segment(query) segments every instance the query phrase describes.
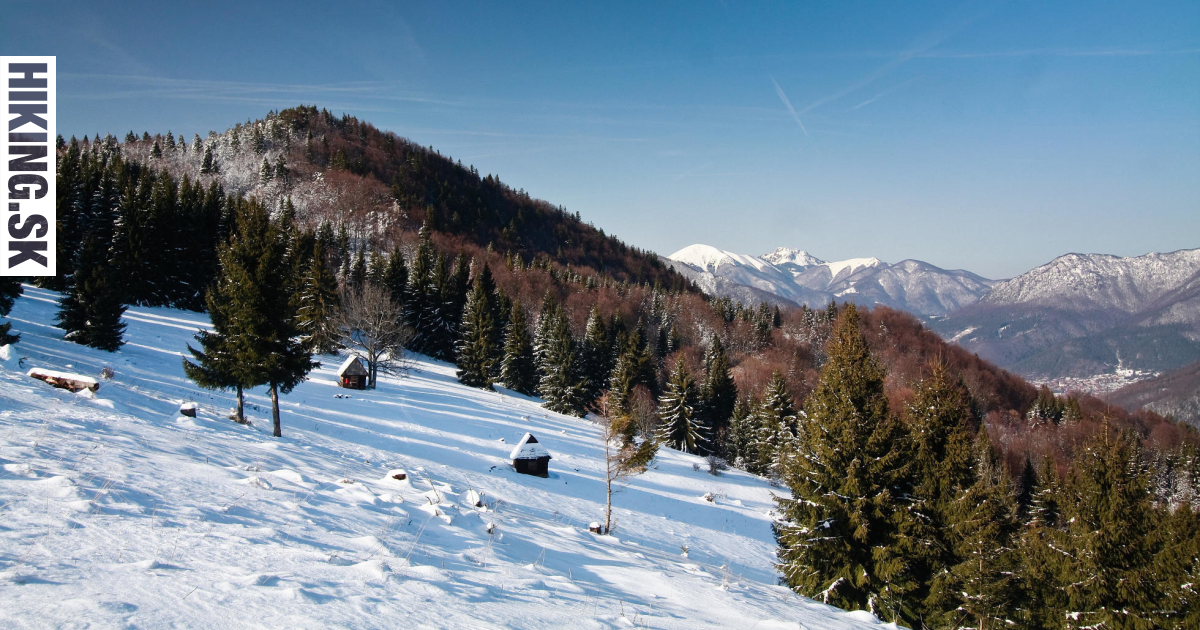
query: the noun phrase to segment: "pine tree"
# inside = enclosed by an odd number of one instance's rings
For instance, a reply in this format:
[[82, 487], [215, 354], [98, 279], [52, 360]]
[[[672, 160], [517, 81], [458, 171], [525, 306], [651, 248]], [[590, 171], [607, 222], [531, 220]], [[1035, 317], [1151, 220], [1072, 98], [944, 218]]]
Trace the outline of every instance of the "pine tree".
[[1152, 534], [1157, 524], [1147, 486], [1148, 476], [1141, 462], [1137, 438], [1130, 435], [1112, 436], [1107, 424], [1074, 459], [1064, 490], [1065, 546], [1071, 552], [1066, 564], [1067, 628], [1107, 628], [1130, 629], [1154, 628], [1158, 604], [1162, 599], [1154, 573], [1154, 552]]
[[[0, 318], [8, 315], [17, 297], [21, 295], [23, 291], [20, 278], [0, 276]], [[19, 342], [20, 334], [11, 334], [11, 322], [0, 323], [0, 347]]]
[[975, 450], [974, 484], [949, 505], [947, 510], [948, 540], [952, 548], [952, 556], [957, 562], [934, 579], [950, 600], [925, 619], [936, 626], [960, 628], [1006, 628], [1019, 622], [1014, 613], [1020, 608], [1018, 585], [1014, 576], [1018, 562], [1014, 541], [1019, 530], [1018, 509], [1013, 485], [997, 453], [990, 443], [987, 430], [981, 430]]
[[532, 346], [529, 336], [525, 312], [519, 300], [514, 299], [505, 332], [504, 354], [501, 365], [500, 379], [507, 388], [530, 396], [535, 392], [536, 378], [536, 369], [534, 365]]
[[847, 305], [827, 349], [828, 357], [817, 386], [805, 403], [805, 414], [795, 455], [783, 458], [783, 478], [792, 491], [792, 498], [777, 498], [782, 519], [774, 528], [779, 547], [779, 566], [788, 585], [800, 594], [849, 610], [866, 609], [886, 620], [910, 622], [913, 617], [907, 595], [916, 585], [898, 535], [909, 516], [901, 500], [906, 494], [904, 464], [908, 454], [902, 425], [888, 413], [883, 368], [872, 356], [860, 331], [860, 320], [854, 305]]
[[701, 402], [699, 388], [690, 374], [682, 357], [680, 357], [667, 382], [659, 402], [658, 414], [662, 424], [658, 431], [658, 440], [666, 446], [688, 453], [699, 454], [706, 448], [708, 440], [708, 427], [704, 425], [700, 411]]
[[65, 339], [84, 345], [112, 352], [122, 345], [125, 326], [120, 320], [126, 308], [121, 301], [121, 292], [113, 276], [113, 271], [106, 258], [107, 249], [101, 245], [98, 237], [94, 235], [87, 238], [81, 251], [76, 271], [72, 276], [68, 293], [60, 300], [60, 311], [57, 317], [58, 326], [66, 330]]
[[492, 389], [491, 375], [493, 371], [493, 366], [499, 357], [499, 349], [496, 345], [494, 320], [489, 305], [488, 295], [482, 277], [477, 275], [471, 291], [468, 295], [461, 327], [461, 335], [457, 350], [458, 379], [465, 385], [487, 389]]

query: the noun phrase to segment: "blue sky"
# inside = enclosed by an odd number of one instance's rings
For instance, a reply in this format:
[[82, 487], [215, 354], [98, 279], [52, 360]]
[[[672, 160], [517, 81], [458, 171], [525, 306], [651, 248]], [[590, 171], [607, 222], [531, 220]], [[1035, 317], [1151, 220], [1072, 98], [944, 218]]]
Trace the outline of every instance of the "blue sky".
[[630, 243], [667, 254], [696, 241], [751, 255], [789, 245], [829, 260], [872, 255], [888, 261], [916, 258], [997, 278], [1012, 276], [1069, 251], [1130, 255], [1200, 246], [1200, 2], [780, 3], [754, 2], [548, 3], [202, 3], [0, 2], [0, 54], [57, 54], [59, 128], [65, 135], [135, 131], [203, 133], [303, 102], [354, 115], [447, 154], [572, 211]]

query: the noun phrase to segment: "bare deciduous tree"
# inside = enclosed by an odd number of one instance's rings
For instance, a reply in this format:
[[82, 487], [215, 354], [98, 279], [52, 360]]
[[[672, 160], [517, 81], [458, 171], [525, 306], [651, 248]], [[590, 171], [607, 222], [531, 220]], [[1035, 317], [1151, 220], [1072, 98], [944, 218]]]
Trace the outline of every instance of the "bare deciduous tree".
[[412, 329], [402, 322], [402, 307], [394, 302], [387, 291], [371, 283], [366, 283], [356, 290], [343, 291], [341, 298], [342, 306], [336, 321], [341, 344], [365, 362], [369, 373], [368, 387], [375, 389], [378, 372], [391, 373], [401, 373], [408, 368], [404, 356], [404, 345], [412, 337]]

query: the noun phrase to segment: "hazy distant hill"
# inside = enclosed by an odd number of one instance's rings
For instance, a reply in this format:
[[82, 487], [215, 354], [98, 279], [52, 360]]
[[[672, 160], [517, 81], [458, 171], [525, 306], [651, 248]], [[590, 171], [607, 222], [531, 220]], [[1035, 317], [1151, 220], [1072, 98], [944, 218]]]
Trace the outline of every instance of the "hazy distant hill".
[[732, 253], [709, 246], [696, 244], [674, 253], [668, 258], [677, 263], [676, 269], [687, 275], [707, 292], [741, 299], [757, 295], [746, 288], [770, 294], [799, 304], [820, 307], [833, 300], [849, 301], [868, 306], [883, 305], [925, 316], [940, 315], [974, 302], [988, 291], [993, 281], [963, 270], [945, 270], [921, 261], [906, 260], [896, 264], [889, 264], [872, 257], [829, 262], [817, 258], [804, 251], [780, 247], [771, 253], [758, 257]]
[[997, 363], [1024, 374], [1039, 377], [1086, 376], [1110, 371], [1118, 367], [1156, 371], [1171, 370], [1200, 359], [1200, 249], [1125, 258], [1098, 254], [1067, 254], [1011, 280], [999, 283], [978, 302], [954, 312], [932, 324], [942, 335]]

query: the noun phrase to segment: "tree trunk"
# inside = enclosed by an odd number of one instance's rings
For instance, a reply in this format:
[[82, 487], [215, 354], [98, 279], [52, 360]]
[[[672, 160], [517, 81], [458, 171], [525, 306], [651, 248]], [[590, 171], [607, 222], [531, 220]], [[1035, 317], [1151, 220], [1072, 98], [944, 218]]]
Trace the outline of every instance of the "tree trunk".
[[611, 497], [612, 493], [611, 486], [612, 481], [611, 476], [606, 475], [606, 502], [605, 525], [603, 531], [604, 534], [609, 535], [611, 523]]
[[237, 397], [235, 422], [242, 424], [246, 424], [244, 413], [244, 398], [242, 385], [239, 383], [236, 389]]
[[270, 392], [272, 404], [273, 433], [273, 437], [282, 437], [278, 398], [278, 388], [276, 384], [272, 383], [270, 387]]

